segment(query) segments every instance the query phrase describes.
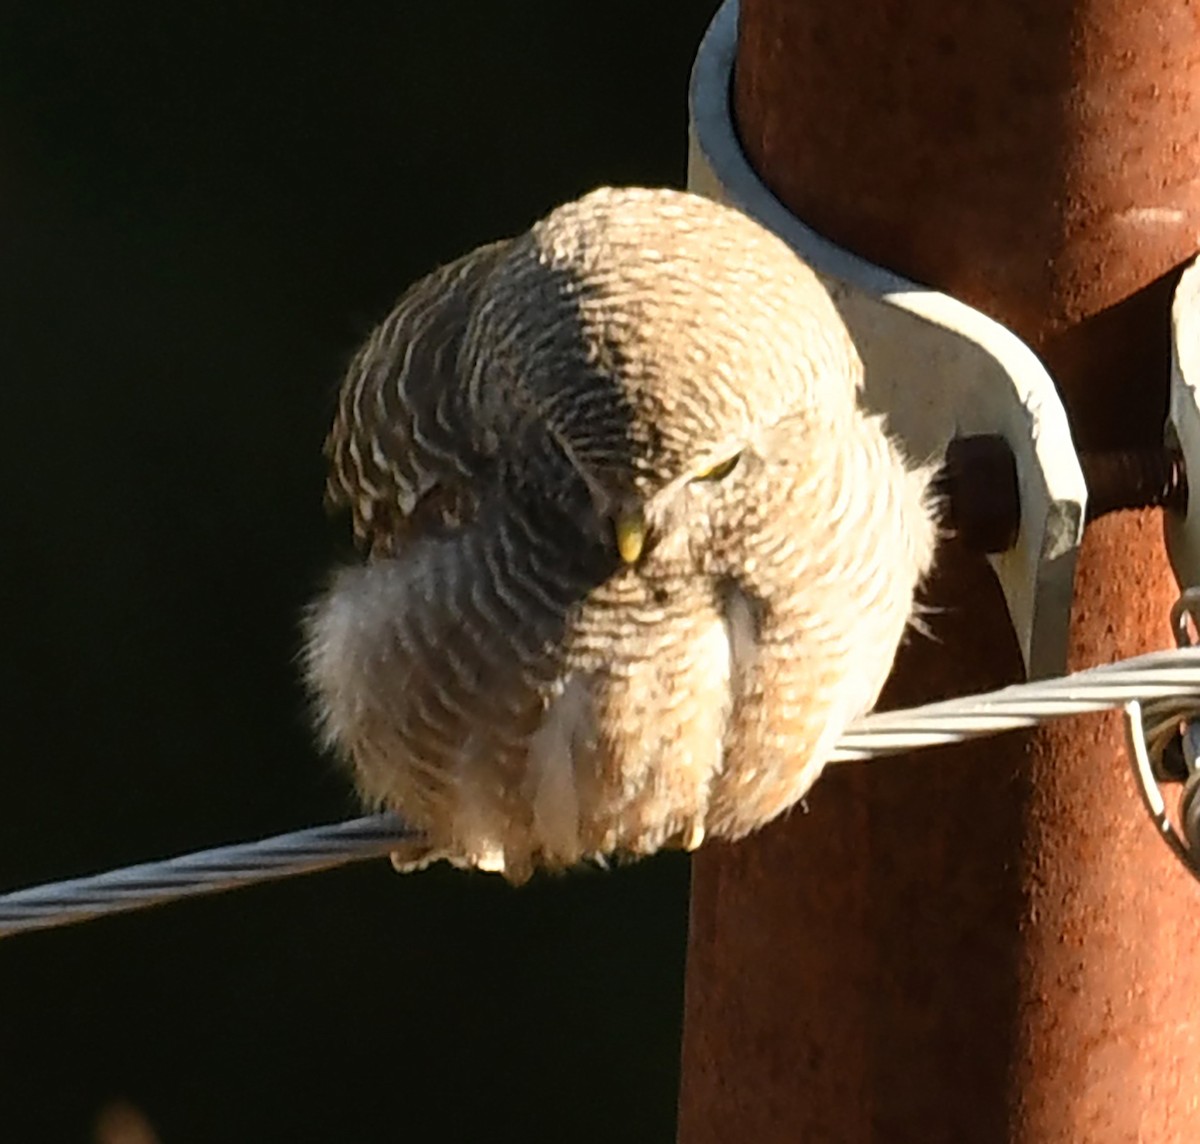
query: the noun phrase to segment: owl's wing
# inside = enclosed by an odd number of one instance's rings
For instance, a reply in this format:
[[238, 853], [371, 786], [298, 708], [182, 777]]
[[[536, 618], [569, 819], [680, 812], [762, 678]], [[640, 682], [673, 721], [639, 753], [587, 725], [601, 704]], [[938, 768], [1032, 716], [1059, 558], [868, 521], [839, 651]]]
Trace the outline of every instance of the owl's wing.
[[463, 423], [458, 354], [471, 311], [489, 273], [510, 245], [508, 240], [486, 245], [428, 275], [409, 289], [356, 355], [341, 388], [338, 411], [325, 448], [330, 465], [326, 488], [327, 505], [350, 510], [356, 541], [374, 552], [392, 552], [431, 528], [456, 522], [470, 513], [474, 488], [480, 475], [469, 426]]

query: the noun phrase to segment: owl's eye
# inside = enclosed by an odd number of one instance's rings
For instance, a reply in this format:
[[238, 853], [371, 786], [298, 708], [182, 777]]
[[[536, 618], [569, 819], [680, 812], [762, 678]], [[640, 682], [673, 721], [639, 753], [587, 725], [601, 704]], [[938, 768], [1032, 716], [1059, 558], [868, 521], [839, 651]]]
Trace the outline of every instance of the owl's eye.
[[695, 482], [713, 482], [722, 480], [733, 472], [739, 461], [742, 454], [738, 453], [726, 460], [721, 462], [698, 474], [691, 479]]

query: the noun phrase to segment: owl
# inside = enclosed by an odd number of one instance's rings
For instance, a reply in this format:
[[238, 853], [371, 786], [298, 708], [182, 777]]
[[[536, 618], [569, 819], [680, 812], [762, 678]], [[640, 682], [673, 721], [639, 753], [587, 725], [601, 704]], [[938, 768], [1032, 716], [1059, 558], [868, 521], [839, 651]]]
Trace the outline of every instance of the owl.
[[394, 810], [421, 835], [397, 860], [414, 867], [439, 858], [524, 881], [532, 872], [741, 837], [788, 811], [807, 792], [847, 724], [874, 706], [933, 558], [937, 529], [929, 466], [912, 463], [862, 403], [862, 364], [824, 287], [787, 245], [744, 214], [701, 197], [665, 189], [602, 188], [555, 210], [520, 236], [481, 247], [414, 284], [356, 354], [344, 381], [328, 445], [328, 502], [349, 512], [363, 559], [337, 571], [305, 617], [305, 668], [323, 741], [346, 761], [367, 805]]

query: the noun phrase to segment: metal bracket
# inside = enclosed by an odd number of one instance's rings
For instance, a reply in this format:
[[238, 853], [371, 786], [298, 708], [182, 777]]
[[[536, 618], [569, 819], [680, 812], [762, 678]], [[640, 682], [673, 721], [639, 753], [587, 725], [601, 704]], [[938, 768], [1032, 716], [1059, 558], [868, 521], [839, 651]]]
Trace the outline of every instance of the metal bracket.
[[[1200, 311], [1200, 260], [1196, 260], [1182, 275], [1175, 292], [1172, 309], [1172, 362], [1166, 435], [1168, 446], [1180, 449], [1190, 473], [1200, 475]], [[1164, 527], [1167, 551], [1178, 582], [1185, 589], [1200, 586], [1200, 495], [1189, 496], [1185, 514], [1166, 513]], [[1200, 492], [1200, 478], [1192, 478]]]
[[1020, 531], [1014, 548], [989, 559], [999, 579], [1030, 678], [1063, 674], [1076, 559], [1085, 521], [1086, 487], [1063, 407], [1050, 377], [1031, 350], [1007, 329], [965, 304], [874, 265], [824, 239], [789, 212], [758, 178], [742, 151], [732, 119], [729, 96], [736, 45], [737, 2], [726, 0], [710, 25], [693, 67], [689, 104], [689, 189], [743, 210], [783, 238], [822, 277], [864, 360], [867, 403], [888, 416], [890, 426], [915, 458], [941, 456], [953, 437], [1000, 433], [1008, 443], [1016, 460], [1021, 509]]
[[[1142, 801], [1160, 836], [1193, 876], [1200, 880], [1200, 702], [1182, 693], [1161, 698], [1125, 703], [1126, 738], [1134, 775]], [[1171, 625], [1179, 649], [1197, 650], [1200, 633], [1200, 588], [1186, 588], [1171, 611]], [[1161, 787], [1160, 783], [1182, 785], [1173, 820]]]

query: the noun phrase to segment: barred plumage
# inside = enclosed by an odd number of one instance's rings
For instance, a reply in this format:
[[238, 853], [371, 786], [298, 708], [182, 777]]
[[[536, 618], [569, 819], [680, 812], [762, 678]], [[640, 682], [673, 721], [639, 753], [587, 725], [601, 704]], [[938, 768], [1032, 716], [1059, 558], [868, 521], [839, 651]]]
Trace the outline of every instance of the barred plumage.
[[348, 759], [366, 801], [394, 808], [424, 832], [427, 843], [403, 857], [416, 863], [435, 857], [502, 871], [510, 879], [612, 853], [643, 855], [666, 845], [696, 846], [708, 833], [735, 839], [787, 810], [807, 791], [844, 726], [875, 703], [934, 551], [928, 469], [909, 464], [859, 402], [861, 363], [822, 285], [782, 242], [737, 211], [668, 190], [602, 189], [555, 211], [520, 237], [481, 248], [412, 286], [358, 354], [347, 376], [330, 442], [330, 502], [350, 509], [366, 562], [340, 571], [307, 618], [307, 669], [326, 741]]

